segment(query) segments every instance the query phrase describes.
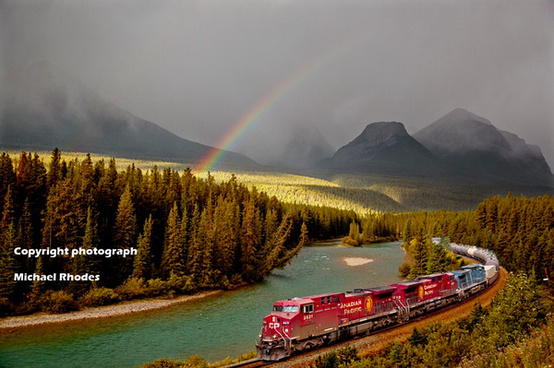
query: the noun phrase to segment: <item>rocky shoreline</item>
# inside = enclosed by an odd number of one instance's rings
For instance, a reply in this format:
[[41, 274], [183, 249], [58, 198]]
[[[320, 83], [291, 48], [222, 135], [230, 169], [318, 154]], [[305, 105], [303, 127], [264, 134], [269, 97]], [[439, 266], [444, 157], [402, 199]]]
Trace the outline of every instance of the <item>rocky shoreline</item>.
[[25, 316], [6, 317], [0, 319], [0, 331], [16, 329], [48, 324], [60, 323], [85, 320], [90, 319], [106, 318], [131, 314], [165, 308], [174, 305], [201, 299], [221, 293], [223, 292], [217, 290], [169, 299], [152, 299], [133, 301], [107, 306], [82, 310], [61, 314], [50, 314], [42, 313]]

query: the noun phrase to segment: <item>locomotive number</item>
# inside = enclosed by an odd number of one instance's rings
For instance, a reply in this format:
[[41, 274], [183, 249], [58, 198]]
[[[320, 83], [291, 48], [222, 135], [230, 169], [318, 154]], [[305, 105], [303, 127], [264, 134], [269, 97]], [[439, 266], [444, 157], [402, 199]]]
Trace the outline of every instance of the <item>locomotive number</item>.
[[313, 314], [306, 314], [308, 315], [304, 315], [303, 319], [304, 321], [311, 320], [315, 317], [314, 316]]

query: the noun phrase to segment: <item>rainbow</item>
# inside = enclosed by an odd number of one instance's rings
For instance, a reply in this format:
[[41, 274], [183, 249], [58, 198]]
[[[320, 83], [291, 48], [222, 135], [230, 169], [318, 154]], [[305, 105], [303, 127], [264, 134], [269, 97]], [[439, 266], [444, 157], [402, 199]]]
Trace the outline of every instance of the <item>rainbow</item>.
[[348, 42], [339, 44], [326, 52], [308, 61], [273, 88], [235, 122], [231, 127], [215, 144], [215, 148], [211, 149], [199, 162], [195, 170], [198, 172], [210, 171], [214, 170], [221, 159], [241, 141], [241, 138], [245, 136], [246, 132], [254, 126], [256, 122], [260, 121], [262, 116], [270, 110], [299, 85], [317, 72], [359, 41], [361, 37], [354, 37]]

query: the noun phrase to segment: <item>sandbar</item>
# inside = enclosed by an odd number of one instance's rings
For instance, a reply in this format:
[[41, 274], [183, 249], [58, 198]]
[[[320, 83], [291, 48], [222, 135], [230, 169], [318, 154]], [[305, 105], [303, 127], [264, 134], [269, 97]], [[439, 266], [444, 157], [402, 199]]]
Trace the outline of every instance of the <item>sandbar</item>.
[[347, 257], [342, 260], [349, 266], [359, 266], [373, 262], [374, 260], [369, 258], [353, 257]]

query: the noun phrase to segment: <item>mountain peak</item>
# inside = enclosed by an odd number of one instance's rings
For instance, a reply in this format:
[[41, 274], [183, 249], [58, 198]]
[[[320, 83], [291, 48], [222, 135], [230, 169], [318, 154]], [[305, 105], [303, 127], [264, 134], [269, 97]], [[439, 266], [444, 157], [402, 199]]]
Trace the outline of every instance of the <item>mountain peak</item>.
[[361, 170], [365, 172], [374, 172], [391, 174], [410, 173], [416, 175], [425, 175], [430, 170], [436, 169], [437, 164], [431, 154], [427, 149], [408, 134], [403, 124], [398, 122], [378, 122], [367, 125], [361, 134], [352, 141], [338, 150], [333, 157], [325, 162], [327, 168], [346, 170]]
[[[367, 153], [373, 152], [397, 143], [399, 138], [409, 136], [403, 124], [398, 122], [376, 122], [367, 125], [361, 134], [343, 148], [352, 148], [357, 147], [356, 151], [361, 151]], [[340, 149], [335, 155], [340, 155]]]
[[552, 176], [550, 170], [540, 150], [525, 143], [523, 139], [512, 133], [500, 131], [488, 120], [462, 109], [455, 109], [420, 131], [414, 134], [415, 138], [434, 154], [446, 160], [471, 176], [523, 183], [544, 184], [550, 184]]
[[487, 125], [492, 125], [492, 123], [488, 120], [475, 114], [468, 111], [462, 108], [456, 108], [441, 118], [439, 121], [446, 122], [455, 122], [474, 121], [483, 123]]
[[457, 108], [434, 122], [428, 126], [414, 134], [413, 137], [434, 153], [443, 156], [468, 151], [479, 151], [481, 152], [490, 151], [492, 146], [499, 150], [505, 151], [510, 149], [510, 145], [506, 140], [491, 123], [490, 121], [461, 108]]
[[408, 134], [403, 124], [399, 122], [377, 122], [368, 124], [362, 133], [356, 139], [364, 140], [368, 140], [372, 142], [379, 142], [386, 141], [396, 136], [407, 136]]

